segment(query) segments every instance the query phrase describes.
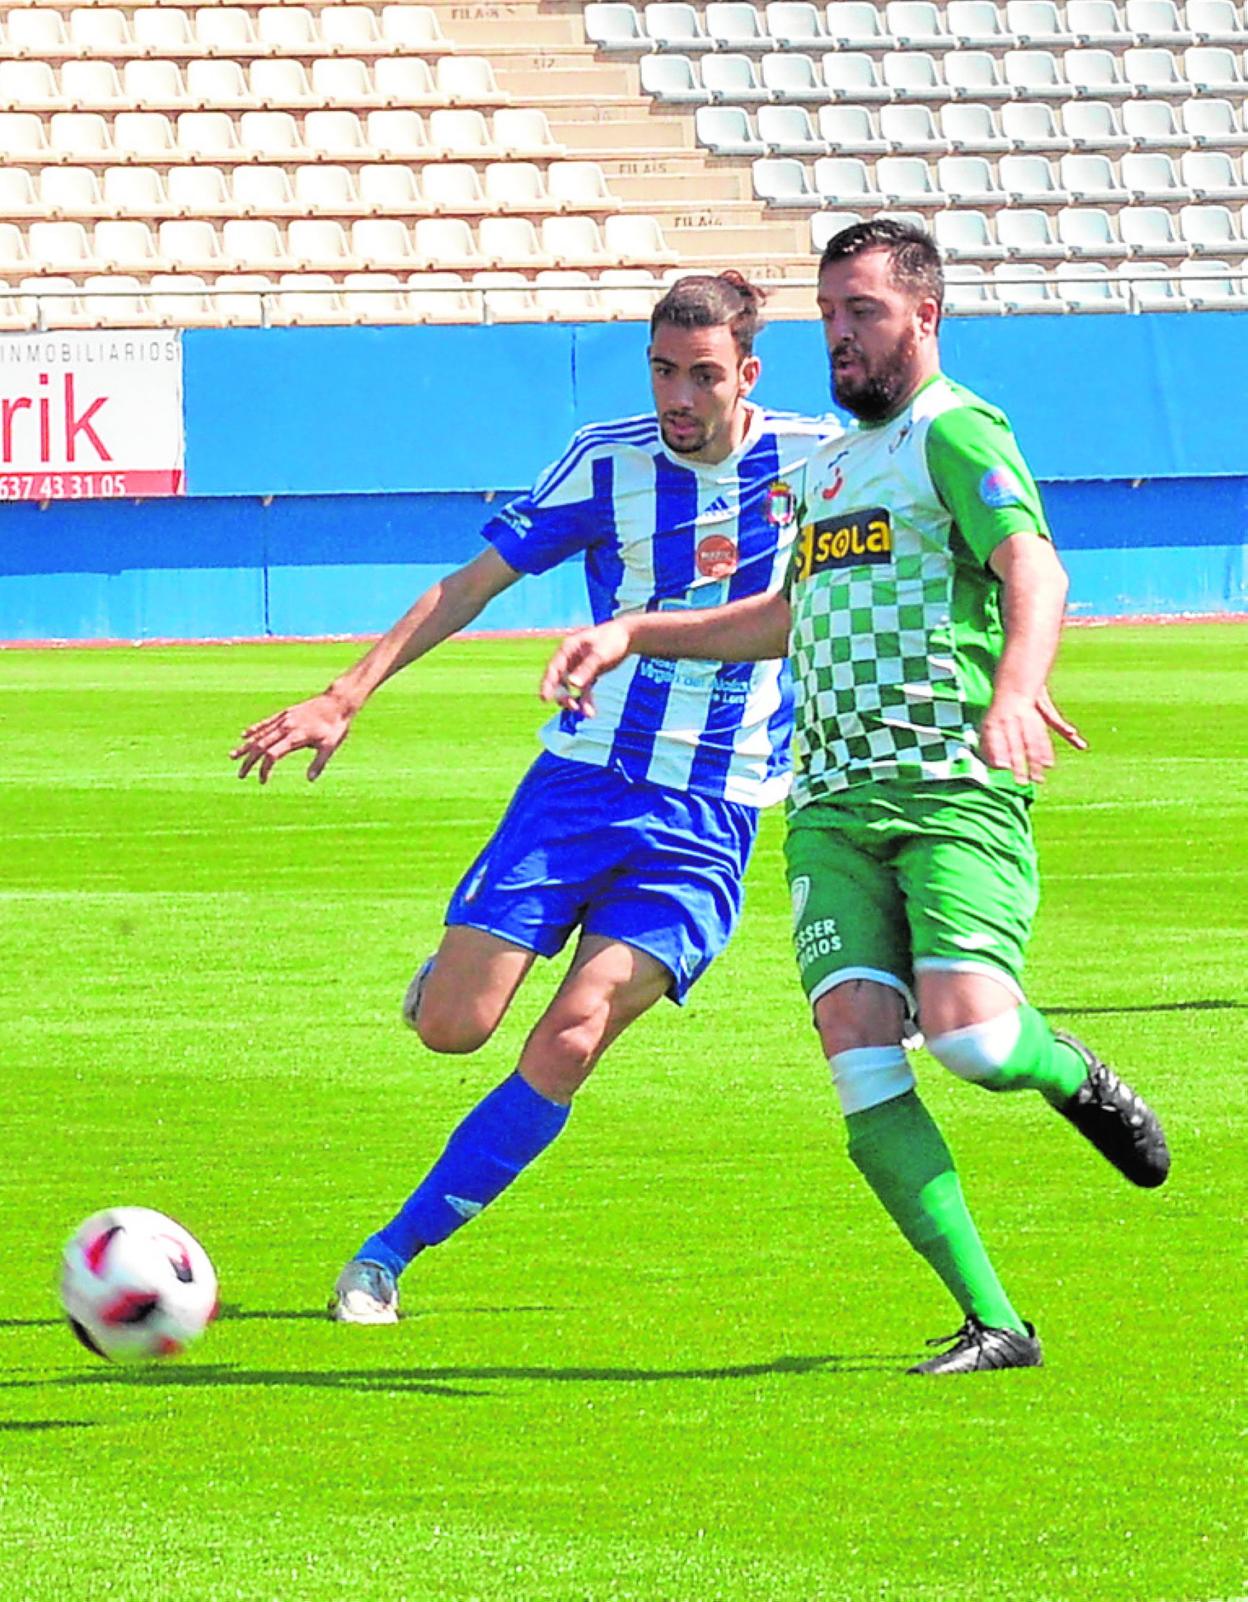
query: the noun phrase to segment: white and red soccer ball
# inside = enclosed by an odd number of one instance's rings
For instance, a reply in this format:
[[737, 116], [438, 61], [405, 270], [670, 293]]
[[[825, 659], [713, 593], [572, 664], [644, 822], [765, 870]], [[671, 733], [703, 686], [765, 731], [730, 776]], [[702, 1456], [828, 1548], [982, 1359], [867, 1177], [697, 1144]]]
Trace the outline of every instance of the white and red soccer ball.
[[139, 1361], [174, 1357], [201, 1334], [218, 1312], [217, 1277], [207, 1254], [195, 1238], [179, 1224], [157, 1211], [139, 1207], [116, 1207], [93, 1215], [81, 1225], [64, 1248], [60, 1298], [73, 1333], [89, 1350], [114, 1361]]

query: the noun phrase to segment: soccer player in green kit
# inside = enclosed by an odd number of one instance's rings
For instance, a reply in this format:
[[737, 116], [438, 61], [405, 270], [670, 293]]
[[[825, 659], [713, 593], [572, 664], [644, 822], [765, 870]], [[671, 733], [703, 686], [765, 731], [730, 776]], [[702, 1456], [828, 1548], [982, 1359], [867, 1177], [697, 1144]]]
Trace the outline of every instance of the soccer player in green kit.
[[956, 1298], [965, 1322], [911, 1373], [945, 1374], [1040, 1365], [1041, 1343], [1003, 1289], [970, 1218], [950, 1151], [918, 1095], [903, 1043], [917, 1019], [931, 1054], [955, 1075], [993, 1091], [1036, 1090], [1134, 1184], [1151, 1188], [1165, 1181], [1170, 1158], [1157, 1117], [1084, 1043], [1051, 1027], [1024, 996], [1021, 971], [1039, 892], [1029, 813], [1034, 786], [1054, 760], [1049, 726], [1059, 726], [1044, 685], [1057, 648], [1067, 587], [1035, 485], [1003, 414], [940, 373], [938, 343], [943, 284], [939, 253], [924, 231], [883, 218], [844, 229], [828, 243], [820, 263], [818, 295], [836, 400], [859, 420], [852, 433], [821, 448], [793, 488], [802, 525], [786, 592], [700, 613], [631, 615], [568, 637], [542, 683], [546, 697], [592, 710], [592, 682], [630, 653], [741, 659], [788, 654], [796, 682], [795, 773], [786, 846], [798, 965], [847, 1123], [849, 1155], [904, 1236]]

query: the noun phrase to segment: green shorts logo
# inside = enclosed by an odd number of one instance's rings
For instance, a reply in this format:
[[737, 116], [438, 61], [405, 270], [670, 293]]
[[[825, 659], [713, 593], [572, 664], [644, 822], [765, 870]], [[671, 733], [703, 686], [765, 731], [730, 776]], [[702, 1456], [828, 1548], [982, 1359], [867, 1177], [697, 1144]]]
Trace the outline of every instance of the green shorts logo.
[[795, 930], [799, 927], [805, 910], [811, 887], [810, 877], [806, 875], [799, 875], [794, 878], [791, 885], [793, 926]]

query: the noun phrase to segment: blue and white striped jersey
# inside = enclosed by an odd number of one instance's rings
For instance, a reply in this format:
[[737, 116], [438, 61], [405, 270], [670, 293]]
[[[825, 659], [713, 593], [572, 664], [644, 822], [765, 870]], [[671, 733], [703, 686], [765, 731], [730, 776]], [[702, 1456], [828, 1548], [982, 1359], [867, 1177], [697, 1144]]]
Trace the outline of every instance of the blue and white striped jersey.
[[[716, 605], [781, 587], [797, 529], [794, 487], [807, 458], [820, 444], [844, 431], [834, 418], [810, 419], [753, 407], [742, 448], [720, 464], [699, 464], [667, 450], [654, 414], [584, 427], [528, 494], [506, 505], [482, 531], [507, 563], [522, 573], [541, 573], [576, 554], [583, 556], [592, 615], [596, 623], [629, 611]], [[788, 788], [793, 695], [786, 663], [724, 663], [632, 657], [595, 686], [596, 718], [561, 712], [543, 729], [543, 743], [555, 755], [619, 771], [629, 778], [759, 806], [784, 798]]]

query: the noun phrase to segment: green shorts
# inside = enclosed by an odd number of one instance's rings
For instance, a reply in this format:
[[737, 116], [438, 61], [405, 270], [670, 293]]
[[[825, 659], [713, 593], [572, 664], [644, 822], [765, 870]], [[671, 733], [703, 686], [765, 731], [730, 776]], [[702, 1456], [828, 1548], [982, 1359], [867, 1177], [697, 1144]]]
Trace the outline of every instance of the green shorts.
[[919, 783], [885, 780], [864, 784], [790, 813], [785, 850], [793, 905], [795, 947], [802, 982], [811, 1003], [846, 979], [865, 978], [892, 985], [913, 1001], [914, 973], [927, 969], [988, 971], [1005, 979], [1020, 996], [1025, 951], [1039, 899], [1036, 856], [1026, 800], [1017, 794], [961, 781]]

